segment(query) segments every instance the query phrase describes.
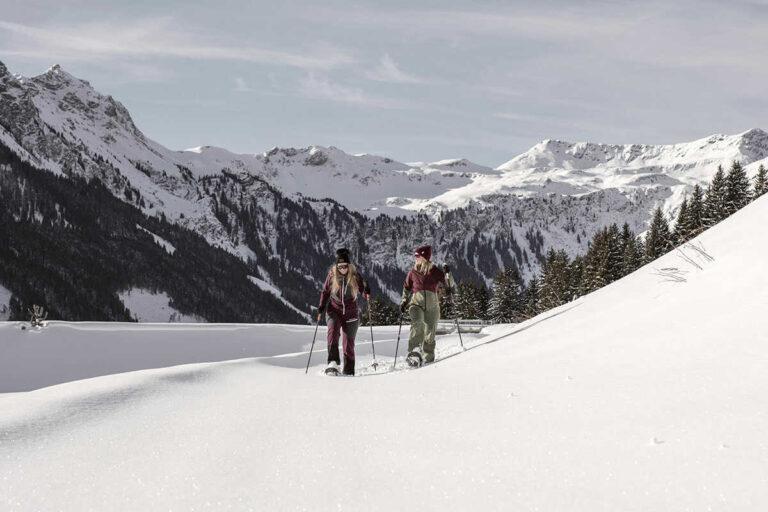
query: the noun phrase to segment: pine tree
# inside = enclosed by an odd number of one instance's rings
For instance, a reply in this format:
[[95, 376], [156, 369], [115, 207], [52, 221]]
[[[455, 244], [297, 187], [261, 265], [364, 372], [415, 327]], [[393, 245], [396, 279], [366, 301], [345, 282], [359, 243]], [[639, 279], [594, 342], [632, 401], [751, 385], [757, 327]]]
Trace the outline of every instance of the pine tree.
[[456, 318], [455, 305], [456, 291], [455, 289], [449, 294], [444, 290], [440, 291], [438, 296], [439, 298], [440, 314], [441, 318], [446, 319], [452, 319]]
[[486, 286], [478, 285], [472, 282], [462, 282], [457, 287], [455, 302], [455, 313], [458, 318], [467, 319], [482, 319], [486, 316], [488, 308], [488, 294]]
[[495, 323], [506, 323], [511, 322], [513, 306], [509, 296], [511, 289], [507, 273], [503, 269], [495, 276], [492, 287], [492, 295], [489, 308], [489, 318]]
[[625, 276], [635, 271], [642, 264], [642, 250], [640, 246], [636, 235], [629, 227], [628, 223], [625, 223], [622, 230], [621, 239], [621, 261], [620, 265], [621, 273], [621, 277]]
[[517, 268], [513, 266], [505, 269], [499, 272], [494, 279], [492, 295], [489, 306], [489, 319], [496, 323], [505, 323], [518, 322], [522, 319], [523, 313], [522, 281]]
[[622, 270], [622, 236], [617, 225], [614, 223], [606, 229], [605, 234], [607, 241], [607, 253], [604, 259], [603, 270], [610, 282], [620, 279], [623, 275]]
[[638, 268], [644, 264], [645, 264], [645, 253], [646, 249], [645, 248], [645, 239], [637, 236], [636, 241], [638, 253], [640, 254], [640, 261], [638, 265]]
[[750, 186], [749, 179], [743, 167], [740, 162], [734, 161], [726, 177], [726, 216], [733, 214], [748, 204], [750, 200]]
[[645, 243], [645, 261], [649, 262], [654, 260], [667, 252], [671, 247], [671, 235], [669, 229], [668, 223], [660, 207], [657, 207], [654, 213], [650, 228], [646, 236]]
[[553, 308], [563, 304], [572, 299], [568, 296], [569, 289], [569, 283], [568, 268], [569, 262], [568, 257], [564, 250], [554, 251], [554, 249], [549, 249], [545, 262], [543, 266], [543, 273], [539, 297], [539, 306], [545, 310]]
[[675, 224], [674, 233], [673, 237], [676, 244], [681, 244], [688, 240], [688, 237], [691, 231], [688, 209], [688, 200], [685, 196], [679, 210], [677, 220]]
[[362, 325], [397, 325], [399, 318], [399, 309], [395, 304], [387, 300], [375, 297], [370, 300], [370, 321], [367, 308], [363, 310], [361, 315]]
[[623, 275], [627, 275], [635, 271], [642, 265], [643, 259], [643, 251], [642, 242], [637, 239], [634, 235], [625, 246], [622, 256], [622, 271]]
[[574, 258], [574, 259], [570, 264], [568, 269], [569, 285], [568, 294], [572, 301], [584, 294], [584, 284], [585, 264], [583, 256], [579, 255]]
[[694, 188], [687, 210], [687, 214], [689, 229], [687, 236], [688, 240], [701, 233], [704, 229], [704, 195], [701, 188], [697, 183]]
[[707, 190], [703, 211], [703, 227], [706, 229], [716, 224], [726, 218], [728, 209], [727, 202], [728, 198], [727, 193], [727, 184], [724, 172], [721, 165], [718, 169], [711, 182]]
[[761, 164], [758, 169], [758, 172], [755, 178], [754, 188], [752, 196], [752, 200], [757, 198], [768, 192], [768, 174], [764, 166]]
[[540, 286], [540, 281], [538, 277], [534, 276], [526, 289], [524, 294], [525, 298], [524, 315], [525, 318], [531, 318], [539, 314], [540, 310], [539, 304]]
[[636, 237], [630, 228], [629, 223], [625, 222], [622, 227], [622, 233], [621, 231], [620, 241], [621, 245], [620, 248], [623, 253], [629, 243]]
[[473, 318], [483, 320], [489, 320], [489, 309], [491, 296], [487, 287], [485, 284], [481, 284], [477, 289], [475, 302], [477, 310], [477, 315]]
[[582, 293], [588, 293], [598, 289], [624, 276], [622, 263], [624, 239], [628, 236], [628, 225], [626, 226], [627, 234], [621, 233], [615, 223], [610, 226], [602, 229], [595, 233], [585, 257], [586, 262], [582, 282]]
[[586, 294], [598, 289], [607, 284], [603, 270], [603, 260], [607, 250], [606, 246], [607, 242], [603, 229], [596, 232], [589, 244], [589, 247], [585, 256], [585, 262], [582, 280], [582, 293]]
[[457, 283], [457, 285], [454, 294], [454, 313], [455, 317], [460, 319], [467, 318], [471, 318], [473, 313], [471, 287], [472, 289], [472, 283], [464, 282]]

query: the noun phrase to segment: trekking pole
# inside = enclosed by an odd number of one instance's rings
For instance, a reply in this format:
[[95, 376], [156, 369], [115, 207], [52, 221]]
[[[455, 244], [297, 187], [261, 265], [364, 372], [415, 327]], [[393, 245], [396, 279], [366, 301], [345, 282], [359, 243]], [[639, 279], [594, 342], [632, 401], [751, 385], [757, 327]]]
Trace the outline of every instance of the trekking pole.
[[400, 337], [401, 337], [401, 333], [403, 318], [403, 313], [401, 312], [399, 319], [399, 325], [397, 339], [395, 356], [392, 369], [394, 370], [396, 366], [396, 363], [398, 354]]
[[453, 286], [450, 286], [453, 279], [451, 276], [449, 271], [446, 265], [446, 276], [449, 287], [450, 292], [449, 294], [455, 322], [457, 331], [459, 337], [462, 350], [465, 350], [460, 330], [456, 309], [455, 303]]
[[460, 345], [461, 343], [462, 350], [466, 350], [465, 349], [462, 338], [458, 321], [458, 320], [455, 316], [455, 321], [457, 329], [457, 332], [459, 336], [460, 340]]
[[308, 372], [309, 367], [315, 342], [318, 329], [320, 321], [320, 319], [318, 316], [316, 323], [316, 325], [310, 350], [307, 365], [305, 372], [306, 375]]
[[372, 324], [372, 317], [371, 312], [370, 299], [368, 299], [367, 302], [369, 319], [369, 323], [371, 335], [371, 342], [373, 357], [373, 363], [372, 365], [375, 371], [377, 368], [378, 364], [376, 360], [375, 350], [375, 346], [374, 342]]
[[462, 337], [461, 335], [460, 328], [458, 321], [458, 318], [456, 312], [455, 303], [452, 293], [451, 295], [451, 302], [453, 309], [453, 313], [456, 326], [459, 337], [462, 350], [465, 350]]

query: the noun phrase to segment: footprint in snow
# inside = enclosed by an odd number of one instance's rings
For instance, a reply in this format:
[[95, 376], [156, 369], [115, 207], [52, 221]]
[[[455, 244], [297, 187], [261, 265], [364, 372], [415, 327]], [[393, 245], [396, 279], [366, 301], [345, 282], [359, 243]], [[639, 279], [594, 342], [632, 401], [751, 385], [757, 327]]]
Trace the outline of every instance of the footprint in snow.
[[665, 440], [657, 437], [653, 437], [652, 441], [651, 439], [651, 444], [654, 445], [660, 445], [665, 443]]

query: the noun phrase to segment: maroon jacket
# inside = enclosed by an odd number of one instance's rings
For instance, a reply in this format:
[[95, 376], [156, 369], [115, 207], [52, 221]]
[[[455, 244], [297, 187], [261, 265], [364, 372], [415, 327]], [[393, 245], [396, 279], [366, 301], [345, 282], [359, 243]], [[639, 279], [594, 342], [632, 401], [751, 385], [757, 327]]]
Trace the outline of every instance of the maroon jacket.
[[[357, 317], [357, 296], [353, 296], [350, 288], [344, 282], [335, 295], [331, 291], [331, 287], [333, 276], [333, 272], [329, 272], [324, 283], [320, 298], [319, 311], [324, 312], [328, 308], [332, 308], [346, 317], [352, 314]], [[370, 294], [370, 289], [366, 281], [364, 281], [359, 273], [356, 274], [358, 293]], [[338, 296], [343, 294], [343, 298]]]
[[427, 274], [421, 274], [412, 269], [409, 272], [404, 283], [404, 288], [414, 294], [420, 291], [431, 291], [436, 293], [438, 286], [444, 284], [447, 275], [439, 268], [435, 264]]

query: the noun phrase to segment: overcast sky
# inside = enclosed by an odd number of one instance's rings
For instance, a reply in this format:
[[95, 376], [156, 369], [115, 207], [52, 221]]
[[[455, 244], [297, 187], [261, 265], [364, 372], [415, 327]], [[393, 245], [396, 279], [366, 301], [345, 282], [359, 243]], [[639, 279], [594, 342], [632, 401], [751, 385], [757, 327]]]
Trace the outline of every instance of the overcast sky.
[[351, 153], [370, 152], [409, 162], [462, 157], [494, 167], [545, 138], [616, 143], [667, 143], [687, 141], [714, 133], [736, 133], [754, 127], [768, 128], [768, 0], [676, 1], [411, 1], [191, 1], [0, 0], [0, 58], [12, 72], [34, 77], [55, 63], [124, 103], [146, 135], [173, 149], [215, 144], [237, 152], [261, 152], [273, 146], [333, 145]]

